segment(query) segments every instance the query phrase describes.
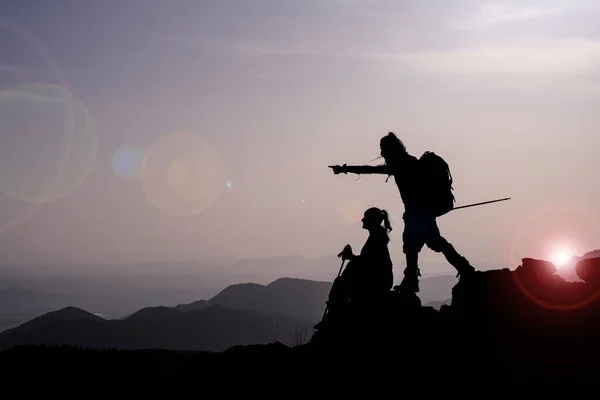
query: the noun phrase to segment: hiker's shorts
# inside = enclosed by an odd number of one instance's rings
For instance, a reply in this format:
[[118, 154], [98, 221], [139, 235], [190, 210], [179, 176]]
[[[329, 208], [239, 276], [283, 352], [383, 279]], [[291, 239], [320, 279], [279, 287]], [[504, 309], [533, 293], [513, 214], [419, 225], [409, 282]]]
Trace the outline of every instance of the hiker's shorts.
[[403, 218], [404, 222], [403, 243], [403, 250], [405, 254], [413, 253], [417, 253], [421, 251], [424, 245], [437, 252], [441, 252], [443, 247], [447, 242], [441, 235], [436, 222], [436, 218], [427, 215], [419, 211], [408, 210], [404, 213]]

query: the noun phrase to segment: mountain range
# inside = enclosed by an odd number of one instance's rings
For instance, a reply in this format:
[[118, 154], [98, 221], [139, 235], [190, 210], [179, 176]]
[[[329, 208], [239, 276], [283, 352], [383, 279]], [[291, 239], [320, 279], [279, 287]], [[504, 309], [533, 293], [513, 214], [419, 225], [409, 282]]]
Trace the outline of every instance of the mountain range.
[[[177, 350], [221, 351], [234, 345], [279, 342], [289, 345], [302, 343], [310, 339], [313, 325], [321, 319], [332, 282], [285, 277], [277, 279], [267, 284], [251, 283], [240, 283], [229, 285], [212, 297], [174, 305], [146, 306], [121, 318], [106, 319], [77, 307], [64, 306], [19, 325], [0, 334], [0, 347], [9, 347], [19, 344], [64, 344], [94, 347], [111, 347], [127, 349], [158, 348]], [[451, 303], [450, 296], [457, 279], [453, 274], [421, 278], [420, 301], [427, 307], [437, 310]], [[0, 293], [5, 296], [5, 304], [19, 304], [9, 300], [11, 295], [28, 293], [13, 289], [6, 289]], [[578, 259], [594, 258], [600, 251], [594, 251], [586, 254]], [[37, 301], [43, 302], [43, 297]]]
[[[281, 385], [323, 393], [324, 384], [338, 393], [345, 390], [354, 393], [361, 388], [374, 390], [431, 395], [480, 397], [491, 393], [493, 397], [556, 397], [560, 392], [571, 398], [589, 398], [597, 386], [600, 322], [598, 318], [600, 307], [600, 257], [582, 259], [575, 268], [583, 282], [568, 283], [557, 275], [557, 266], [543, 260], [527, 259], [515, 270], [478, 271], [461, 279], [452, 289], [451, 301], [437, 309], [422, 306], [417, 298], [393, 292], [365, 309], [357, 304], [327, 322], [309, 338], [291, 333], [290, 339], [299, 339], [287, 345], [277, 340], [284, 336], [282, 329], [296, 333], [304, 329], [297, 319], [210, 304], [213, 299], [171, 307], [147, 307], [121, 320], [105, 320], [85, 311], [70, 307], [42, 316], [0, 335], [0, 346], [11, 347], [0, 352], [0, 365], [6, 365], [4, 376], [25, 377], [36, 384], [43, 377], [81, 381], [101, 378], [105, 382], [127, 381], [140, 389], [140, 376], [154, 391], [161, 382], [190, 382], [205, 389], [211, 385], [220, 389], [239, 388], [247, 395], [249, 387], [257, 387], [263, 395], [270, 387], [281, 395]], [[225, 288], [224, 294], [268, 292], [268, 287], [287, 288], [291, 285], [320, 287], [320, 282], [298, 282], [294, 279], [285, 278], [262, 288], [244, 285]], [[447, 366], [432, 376], [432, 367]], [[263, 301], [278, 300], [263, 293]]]
[[[66, 306], [33, 319], [0, 334], [0, 347], [31, 343], [73, 344], [95, 347], [111, 347], [132, 349], [153, 346], [160, 348], [212, 351], [219, 351], [236, 344], [265, 343], [276, 340], [289, 345], [308, 340], [312, 331], [312, 326], [321, 319], [332, 283], [294, 278], [280, 278], [266, 285], [247, 283], [230, 285], [211, 298], [170, 306], [157, 306], [145, 307], [122, 318], [106, 319], [76, 307]], [[442, 298], [449, 293], [456, 280], [452, 275], [422, 279], [423, 293], [431, 298]], [[439, 308], [444, 300], [432, 300], [431, 307]]]
[[[198, 301], [198, 305], [218, 295], [220, 300], [215, 299], [216, 304], [229, 305], [227, 298], [231, 289], [221, 292], [226, 287], [231, 286], [243, 290], [252, 285], [257, 291], [263, 286], [269, 286], [269, 290], [276, 290], [280, 285], [270, 285], [279, 278], [271, 280], [265, 279], [272, 274], [264, 275], [250, 273], [257, 261], [250, 264], [245, 263], [243, 268], [247, 268], [246, 275], [238, 280], [224, 272], [220, 277], [205, 271], [195, 271], [193, 264], [175, 264], [171, 270], [167, 265], [158, 264], [150, 266], [134, 266], [114, 276], [97, 275], [67, 275], [64, 271], [53, 276], [27, 276], [30, 272], [24, 271], [22, 276], [11, 276], [0, 279], [0, 331], [11, 328], [36, 316], [70, 306], [76, 307], [107, 318], [121, 318], [147, 306], [171, 306], [182, 305]], [[453, 275], [423, 277], [420, 296], [425, 303], [432, 301], [443, 301], [450, 296], [450, 290], [457, 280]], [[301, 278], [291, 275], [298, 283], [311, 281], [322, 282], [321, 286], [325, 287], [337, 270], [337, 265], [335, 271], [328, 270], [329, 279], [324, 280]], [[314, 300], [317, 304], [324, 299], [325, 294], [315, 294]], [[317, 318], [317, 312], [313, 310], [307, 318]], [[324, 266], [314, 265], [310, 268], [316, 271]], [[308, 316], [300, 312], [296, 317], [303, 318]], [[306, 301], [309, 305], [313, 300], [309, 296]], [[254, 307], [255, 310], [262, 311], [264, 307]], [[244, 280], [249, 283], [240, 284]]]

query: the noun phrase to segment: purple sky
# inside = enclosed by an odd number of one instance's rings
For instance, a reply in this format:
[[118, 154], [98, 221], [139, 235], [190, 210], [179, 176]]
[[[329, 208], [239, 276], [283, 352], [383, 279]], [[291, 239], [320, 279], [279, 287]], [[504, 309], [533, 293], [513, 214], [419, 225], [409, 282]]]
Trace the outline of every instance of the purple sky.
[[[398, 133], [414, 156], [431, 149], [444, 157], [452, 168], [458, 205], [512, 196], [511, 201], [458, 211], [438, 220], [444, 235], [472, 262], [513, 262], [523, 257], [547, 258], [562, 248], [581, 254], [600, 246], [600, 191], [594, 171], [599, 171], [600, 9], [591, 1], [509, 1], [501, 2], [380, 0], [216, 1], [102, 0], [2, 2], [0, 25], [0, 237], [2, 263], [40, 262], [113, 263], [182, 259], [193, 260], [300, 255], [312, 257], [337, 253], [348, 242], [358, 251], [367, 237], [359, 222], [361, 212], [374, 205], [388, 209], [393, 223], [391, 254], [401, 260], [402, 205], [393, 181], [381, 176], [333, 176], [327, 164], [368, 164], [379, 155], [379, 138], [390, 130]], [[139, 180], [135, 163], [146, 153], [144, 174]], [[442, 256], [425, 250], [423, 261], [443, 261]]]

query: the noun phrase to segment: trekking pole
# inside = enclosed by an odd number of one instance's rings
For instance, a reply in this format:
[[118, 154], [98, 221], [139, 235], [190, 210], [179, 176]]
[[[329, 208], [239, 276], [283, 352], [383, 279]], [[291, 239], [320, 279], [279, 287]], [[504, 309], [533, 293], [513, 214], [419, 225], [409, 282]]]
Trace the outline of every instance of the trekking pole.
[[457, 207], [455, 207], [450, 211], [455, 210], [470, 207], [487, 204], [503, 201], [509, 200], [512, 198], [502, 198], [504, 199], [500, 199], [483, 202], [466, 205]]
[[338, 272], [337, 278], [338, 277], [341, 275], [341, 274], [344, 264], [346, 260], [342, 260], [342, 263]]
[[[341, 274], [344, 264], [346, 260], [342, 260], [342, 263], [339, 270], [337, 277], [339, 277]], [[328, 309], [328, 304], [327, 302], [322, 319], [322, 321], [325, 317], [327, 313]]]

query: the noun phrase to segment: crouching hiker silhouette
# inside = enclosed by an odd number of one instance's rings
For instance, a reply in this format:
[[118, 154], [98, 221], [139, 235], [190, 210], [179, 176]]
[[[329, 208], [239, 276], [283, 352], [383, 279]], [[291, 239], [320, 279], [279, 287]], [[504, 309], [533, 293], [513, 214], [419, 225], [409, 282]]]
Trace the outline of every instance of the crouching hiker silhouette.
[[392, 131], [380, 139], [381, 155], [385, 161], [384, 165], [372, 166], [368, 165], [356, 166], [341, 165], [330, 166], [335, 174], [344, 173], [367, 174], [381, 174], [393, 176], [398, 187], [405, 210], [403, 217], [405, 228], [403, 234], [403, 251], [406, 257], [406, 266], [402, 283], [393, 289], [401, 292], [414, 293], [419, 291], [419, 280], [418, 255], [425, 244], [433, 251], [442, 253], [450, 264], [455, 268], [462, 279], [475, 270], [464, 257], [460, 255], [450, 243], [441, 235], [436, 222], [436, 218], [450, 211], [454, 205], [454, 197], [452, 193], [452, 178], [448, 167], [444, 160], [432, 152], [425, 152], [419, 159], [408, 153], [404, 144]]
[[387, 211], [372, 207], [365, 211], [362, 221], [362, 228], [369, 231], [369, 235], [359, 255], [354, 255], [350, 245], [346, 245], [338, 257], [345, 261], [349, 261], [343, 272], [334, 280], [327, 303], [327, 309], [322, 321], [315, 326], [316, 329], [322, 327], [325, 321], [344, 315], [358, 307], [366, 307], [377, 306], [378, 302], [385, 299], [385, 295], [389, 293], [393, 285], [393, 265], [388, 248], [389, 238], [388, 233], [392, 230]]

